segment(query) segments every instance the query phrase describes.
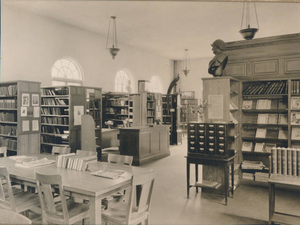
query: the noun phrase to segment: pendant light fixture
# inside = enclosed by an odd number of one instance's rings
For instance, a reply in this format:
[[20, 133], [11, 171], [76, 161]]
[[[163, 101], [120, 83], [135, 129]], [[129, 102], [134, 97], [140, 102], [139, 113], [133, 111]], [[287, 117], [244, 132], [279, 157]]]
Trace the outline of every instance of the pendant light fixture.
[[[116, 22], [116, 16], [111, 16], [110, 18], [108, 31], [107, 38], [106, 47], [109, 51], [112, 56], [113, 60], [117, 54], [120, 50], [117, 45], [117, 39]], [[110, 40], [108, 39], [111, 39], [111, 45], [112, 47], [109, 48], [108, 45], [110, 44], [108, 43]], [[112, 23], [112, 30], [111, 27], [111, 21]]]
[[[250, 14], [251, 6], [249, 1], [245, 2], [244, 1], [243, 8], [242, 18], [241, 25], [241, 30], [239, 31], [243, 37], [243, 38], [247, 40], [251, 40], [259, 29], [258, 17], [257, 14], [255, 2], [251, 2], [253, 3], [253, 7], [252, 7], [254, 10], [256, 18], [257, 28], [251, 27], [250, 25], [251, 19]], [[244, 24], [244, 20], [245, 18], [245, 22]]]
[[186, 76], [187, 76], [191, 69], [189, 56], [189, 52], [188, 49], [185, 49], [185, 56], [183, 64], [183, 69], [184, 67], [183, 71], [185, 75]]

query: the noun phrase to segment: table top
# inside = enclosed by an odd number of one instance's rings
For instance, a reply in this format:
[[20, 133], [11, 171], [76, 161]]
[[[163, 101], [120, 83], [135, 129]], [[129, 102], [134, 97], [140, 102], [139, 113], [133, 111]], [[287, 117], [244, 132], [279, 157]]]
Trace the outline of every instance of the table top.
[[237, 158], [237, 154], [234, 155], [228, 158], [220, 158], [212, 156], [202, 156], [204, 157], [196, 156], [185, 156], [185, 158], [190, 159], [197, 160], [212, 161], [216, 161], [227, 162], [232, 161], [236, 156]]
[[300, 177], [296, 176], [281, 175], [277, 174], [271, 174], [270, 178], [269, 178], [268, 182], [272, 184], [272, 183], [275, 184], [282, 184], [296, 186], [300, 186]]
[[[91, 172], [85, 171], [80, 171], [56, 167], [56, 163], [48, 165], [32, 168], [26, 169], [14, 166], [16, 162], [8, 157], [0, 158], [0, 166], [7, 166], [11, 177], [19, 180], [26, 181], [30, 183], [36, 183], [35, 178], [35, 172], [46, 174], [62, 174], [62, 180], [65, 190], [82, 194], [90, 196], [100, 196], [104, 194], [113, 189], [121, 187], [130, 184], [131, 177], [135, 174], [140, 174], [149, 172], [151, 169], [132, 166], [126, 166], [106, 163], [102, 162], [98, 162]], [[107, 168], [111, 169], [122, 170], [126, 172], [120, 177], [114, 180], [106, 178], [98, 177], [90, 174], [95, 171], [107, 169]], [[39, 159], [46, 158], [52, 160], [57, 157], [52, 155], [46, 154], [34, 154]]]

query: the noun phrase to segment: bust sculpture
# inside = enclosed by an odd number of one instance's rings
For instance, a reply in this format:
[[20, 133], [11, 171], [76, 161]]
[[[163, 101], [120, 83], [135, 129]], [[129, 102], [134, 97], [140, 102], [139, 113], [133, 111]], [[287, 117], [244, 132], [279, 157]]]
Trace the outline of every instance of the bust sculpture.
[[218, 77], [223, 75], [223, 71], [225, 68], [228, 60], [228, 56], [223, 52], [225, 49], [225, 43], [223, 40], [219, 39], [217, 39], [211, 44], [213, 53], [215, 54], [215, 57], [209, 62], [209, 66], [208, 73], [213, 75], [214, 77]]

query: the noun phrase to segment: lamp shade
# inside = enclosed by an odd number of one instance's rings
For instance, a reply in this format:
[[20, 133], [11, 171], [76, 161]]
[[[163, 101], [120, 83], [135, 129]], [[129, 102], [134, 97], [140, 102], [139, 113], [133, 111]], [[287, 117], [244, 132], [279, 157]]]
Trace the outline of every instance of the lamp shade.
[[114, 59], [116, 55], [117, 55], [120, 50], [121, 49], [117, 48], [111, 47], [113, 48], [109, 48], [109, 51], [112, 56], [113, 60]]

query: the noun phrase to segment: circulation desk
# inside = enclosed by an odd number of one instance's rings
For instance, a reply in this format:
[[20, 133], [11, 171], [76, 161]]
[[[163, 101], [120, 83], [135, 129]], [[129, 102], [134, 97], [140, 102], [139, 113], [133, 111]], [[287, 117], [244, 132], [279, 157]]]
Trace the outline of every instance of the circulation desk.
[[140, 126], [125, 128], [120, 128], [120, 155], [128, 155], [133, 156], [133, 165], [140, 165], [162, 158], [170, 155], [169, 146], [169, 125], [155, 125], [151, 127], [149, 126]]

